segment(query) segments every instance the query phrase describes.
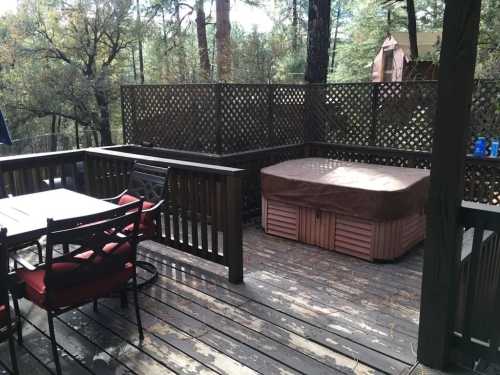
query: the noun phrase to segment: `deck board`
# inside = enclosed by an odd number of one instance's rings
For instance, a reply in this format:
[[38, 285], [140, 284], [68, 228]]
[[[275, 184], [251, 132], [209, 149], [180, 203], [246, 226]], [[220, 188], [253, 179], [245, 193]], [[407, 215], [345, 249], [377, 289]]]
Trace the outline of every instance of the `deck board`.
[[[156, 244], [141, 246], [140, 257], [156, 264], [161, 275], [154, 285], [140, 292], [140, 303], [146, 339], [140, 344], [133, 308], [121, 309], [119, 301], [110, 299], [100, 301], [98, 314], [88, 305], [55, 319], [57, 340], [63, 349], [62, 362], [65, 373], [86, 374], [229, 374], [404, 374], [415, 364], [422, 261], [422, 250], [418, 248], [395, 263], [374, 264], [330, 251], [267, 235], [257, 228], [247, 226], [244, 233], [245, 283], [241, 285], [230, 284], [220, 266]], [[27, 321], [24, 347], [18, 348], [23, 373], [49, 374], [54, 372], [48, 341], [46, 315], [28, 302], [22, 302], [22, 309]], [[0, 344], [0, 369], [9, 362], [6, 344]]]

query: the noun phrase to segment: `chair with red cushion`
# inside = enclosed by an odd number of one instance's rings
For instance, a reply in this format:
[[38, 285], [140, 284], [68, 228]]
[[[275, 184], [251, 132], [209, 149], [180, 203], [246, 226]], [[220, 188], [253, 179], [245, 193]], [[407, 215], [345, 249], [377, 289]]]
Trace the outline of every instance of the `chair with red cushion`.
[[143, 198], [144, 200], [139, 230], [140, 240], [156, 238], [161, 235], [160, 224], [160, 210], [166, 198], [168, 182], [169, 168], [160, 167], [138, 163], [135, 163], [132, 172], [131, 172], [127, 189], [118, 196], [104, 200], [121, 205]]
[[[136, 258], [139, 224], [143, 201], [139, 200], [99, 214], [57, 221], [48, 219], [47, 227], [46, 262], [34, 270], [22, 269], [16, 271], [18, 279], [24, 283], [24, 296], [47, 312], [50, 336], [57, 374], [61, 374], [54, 329], [53, 318], [70, 310], [91, 302], [96, 303], [97, 299], [114, 296], [118, 293], [125, 293], [131, 284], [134, 297], [136, 315], [140, 338], [143, 339], [143, 331], [140, 317], [137, 294]], [[66, 253], [58, 250], [65, 247], [70, 250]]]
[[[139, 240], [153, 239], [161, 237], [161, 208], [165, 202], [168, 189], [168, 179], [170, 168], [160, 167], [138, 163], [135, 163], [130, 176], [127, 189], [118, 196], [104, 200], [121, 205], [137, 200], [143, 197], [144, 201], [142, 208], [142, 213], [139, 228]], [[151, 284], [157, 280], [158, 276], [158, 272], [155, 266], [151, 263], [144, 260], [137, 261], [137, 266], [146, 271], [148, 275], [139, 285], [140, 288]], [[122, 306], [126, 305], [126, 299], [122, 299]]]
[[4, 245], [7, 231], [5, 227], [0, 230], [0, 342], [8, 341], [11, 360], [12, 372], [15, 374], [19, 374], [16, 356], [14, 339], [13, 337], [15, 329], [14, 320], [12, 317], [10, 309], [9, 292], [9, 286], [11, 283], [9, 272], [9, 265], [7, 247]]

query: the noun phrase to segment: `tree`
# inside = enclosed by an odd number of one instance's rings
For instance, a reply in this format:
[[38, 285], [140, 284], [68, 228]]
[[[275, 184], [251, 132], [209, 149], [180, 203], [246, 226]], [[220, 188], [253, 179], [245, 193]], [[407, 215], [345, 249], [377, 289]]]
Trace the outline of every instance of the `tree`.
[[230, 7], [230, 0], [216, 0], [216, 38], [217, 60], [217, 67], [218, 79], [221, 81], [231, 81], [232, 62], [231, 41]]
[[328, 71], [330, 32], [330, 24], [331, 0], [309, 0], [308, 25], [308, 37], [307, 62], [305, 76], [305, 80], [310, 83], [321, 83], [326, 82]]
[[53, 7], [46, 11], [38, 2], [27, 2], [27, 12], [18, 27], [22, 28], [24, 33], [19, 53], [35, 60], [47, 61], [41, 68], [47, 74], [46, 78], [53, 81], [51, 89], [60, 100], [59, 102], [41, 105], [36, 100], [28, 102], [28, 107], [20, 108], [28, 111], [50, 115], [57, 115], [78, 121], [83, 124], [92, 124], [100, 131], [102, 145], [111, 145], [110, 99], [113, 94], [111, 82], [113, 76], [114, 64], [120, 53], [132, 44], [133, 40], [128, 32], [133, 24], [130, 16], [131, 0], [82, 0], [72, 3], [66, 3], [60, 7]]
[[416, 13], [415, 8], [415, 4], [414, 0], [383, 0], [383, 4], [391, 6], [399, 2], [406, 2], [407, 20], [407, 25], [409, 37], [410, 47], [410, 51], [412, 60], [418, 60], [418, 51], [417, 30]]
[[408, 20], [408, 27], [410, 46], [411, 59], [415, 61], [418, 59], [418, 53], [417, 30], [415, 8], [414, 0], [406, 0], [406, 4]]
[[196, 0], [196, 19], [197, 37], [199, 58], [200, 70], [200, 75], [203, 81], [209, 81], [210, 77], [210, 72], [211, 68], [210, 63], [208, 48], [207, 34], [206, 29], [206, 17], [204, 9], [204, 0]]
[[144, 84], [145, 80], [144, 69], [143, 46], [142, 35], [141, 12], [140, 5], [140, 0], [136, 0], [137, 26], [138, 53], [139, 61], [139, 70], [140, 84]]

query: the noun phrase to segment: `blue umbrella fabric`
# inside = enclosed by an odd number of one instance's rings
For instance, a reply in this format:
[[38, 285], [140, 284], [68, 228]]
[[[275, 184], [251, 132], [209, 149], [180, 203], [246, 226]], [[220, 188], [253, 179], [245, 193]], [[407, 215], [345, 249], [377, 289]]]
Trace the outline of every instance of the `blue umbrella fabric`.
[[8, 130], [7, 125], [4, 119], [2, 112], [0, 110], [0, 144], [3, 144], [12, 145], [12, 141]]

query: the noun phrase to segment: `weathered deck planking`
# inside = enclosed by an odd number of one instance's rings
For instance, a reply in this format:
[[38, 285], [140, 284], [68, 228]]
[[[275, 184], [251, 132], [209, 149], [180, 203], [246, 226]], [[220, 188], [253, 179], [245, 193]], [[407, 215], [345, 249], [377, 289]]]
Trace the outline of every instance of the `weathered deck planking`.
[[[422, 262], [420, 248], [393, 264], [373, 264], [310, 246], [269, 236], [255, 228], [247, 227], [244, 234], [245, 284], [235, 285], [228, 282], [220, 266], [200, 260], [153, 243], [143, 244], [140, 257], [152, 262], [158, 267], [160, 277], [155, 284], [141, 292], [140, 299], [145, 336], [143, 344], [139, 343], [133, 308], [122, 309], [118, 300], [100, 300], [98, 314], [89, 305], [61, 316], [55, 322], [63, 369], [67, 374], [130, 374], [151, 375], [162, 374], [243, 374], [406, 374], [415, 362], [416, 338], [418, 326], [419, 293]], [[18, 350], [23, 374], [49, 374], [54, 372], [47, 335], [47, 323], [45, 313], [28, 302], [22, 302], [21, 307], [25, 316], [25, 343]], [[0, 345], [0, 374], [10, 362], [5, 345]]]

